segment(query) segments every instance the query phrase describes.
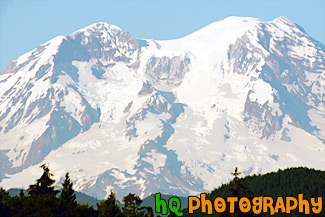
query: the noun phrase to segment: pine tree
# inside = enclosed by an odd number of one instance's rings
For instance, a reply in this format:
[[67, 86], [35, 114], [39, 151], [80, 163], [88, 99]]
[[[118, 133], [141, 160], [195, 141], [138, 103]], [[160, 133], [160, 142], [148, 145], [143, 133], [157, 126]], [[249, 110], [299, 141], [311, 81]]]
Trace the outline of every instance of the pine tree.
[[[242, 197], [252, 198], [253, 193], [249, 190], [246, 184], [243, 179], [240, 179], [239, 176], [241, 173], [242, 172], [238, 172], [238, 168], [236, 167], [234, 173], [231, 173], [234, 177], [232, 181], [229, 184], [230, 197], [238, 197], [238, 201]], [[232, 215], [230, 216], [240, 217], [244, 217], [255, 216], [252, 214], [248, 213], [244, 213], [240, 212], [238, 205], [238, 203], [235, 209], [235, 213]]]
[[35, 184], [34, 185], [30, 185], [28, 189], [28, 194], [31, 196], [45, 195], [49, 195], [53, 197], [55, 197], [58, 192], [57, 190], [54, 190], [54, 186], [55, 180], [53, 179], [51, 179], [52, 173], [50, 173], [48, 166], [45, 164], [44, 164], [39, 167], [43, 169], [43, 173], [42, 176], [38, 179], [37, 179]]
[[70, 179], [69, 174], [70, 173], [66, 173], [65, 178], [65, 179], [62, 183], [62, 191], [60, 196], [60, 200], [67, 205], [72, 206], [76, 206], [77, 204], [76, 200], [76, 196], [73, 189], [73, 184]]
[[116, 203], [116, 197], [115, 193], [111, 190], [111, 194], [108, 196], [106, 200], [103, 200], [99, 203], [97, 203], [98, 215], [100, 217], [104, 217], [108, 216], [113, 217], [123, 217], [123, 216], [120, 209]]
[[10, 195], [9, 194], [4, 188], [0, 187], [0, 216], [8, 216], [10, 212], [10, 207], [9, 209], [8, 203], [11, 199]]
[[169, 217], [178, 217], [175, 213], [171, 212], [170, 212], [168, 216]]
[[154, 217], [153, 208], [148, 206], [149, 207], [142, 207], [144, 208], [146, 212], [144, 216], [147, 217]]
[[19, 197], [21, 198], [25, 197], [24, 189], [21, 189], [19, 193]]
[[235, 197], [239, 197], [241, 193], [241, 192], [244, 188], [244, 187], [241, 182], [239, 178], [239, 176], [241, 173], [242, 172], [238, 172], [238, 168], [236, 166], [234, 173], [231, 173], [234, 177], [232, 181], [230, 182], [230, 186], [229, 190], [231, 194], [231, 196]]
[[140, 217], [144, 216], [145, 212], [146, 211], [140, 211], [144, 209], [140, 207], [140, 205], [142, 202], [142, 201], [139, 196], [135, 195], [136, 194], [129, 193], [128, 195], [123, 198], [124, 205], [123, 210], [123, 215], [126, 217]]

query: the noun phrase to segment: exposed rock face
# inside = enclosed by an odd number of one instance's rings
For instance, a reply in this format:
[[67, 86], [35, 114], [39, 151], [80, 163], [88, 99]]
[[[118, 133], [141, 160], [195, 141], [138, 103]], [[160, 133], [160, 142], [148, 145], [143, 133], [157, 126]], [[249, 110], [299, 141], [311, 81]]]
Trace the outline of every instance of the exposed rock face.
[[[14, 168], [15, 172], [41, 162], [51, 151], [56, 149], [66, 142], [73, 138], [81, 132], [87, 131], [93, 123], [98, 122], [100, 117], [100, 109], [92, 107], [81, 92], [80, 83], [80, 71], [73, 63], [73, 61], [82, 61], [93, 62], [91, 69], [92, 73], [97, 79], [101, 79], [104, 73], [117, 63], [122, 62], [126, 64], [131, 64], [133, 53], [137, 59], [139, 49], [138, 41], [127, 33], [115, 26], [104, 23], [98, 23], [88, 27], [82, 31], [73, 34], [66, 37], [58, 37], [28, 53], [16, 61], [12, 62], [2, 74], [6, 78], [0, 81], [4, 83], [16, 82], [2, 94], [1, 106], [6, 109], [0, 111], [0, 119], [2, 122], [0, 130], [5, 134], [19, 125], [31, 125], [41, 119], [47, 120], [46, 124], [42, 127], [31, 143], [29, 151], [16, 157], [21, 159], [22, 164]], [[71, 97], [77, 99], [77, 103], [71, 101]], [[4, 161], [8, 165], [10, 162]], [[67, 112], [67, 106], [70, 107]]]
[[[316, 42], [311, 40], [299, 27], [289, 21], [285, 18], [279, 18], [270, 23], [263, 23], [259, 25], [257, 34], [258, 40], [257, 44], [250, 39], [257, 33], [248, 31], [243, 37], [239, 38], [229, 51], [229, 61], [235, 71], [239, 74], [244, 74], [251, 71], [260, 71], [258, 77], [270, 84], [273, 90], [274, 101], [281, 109], [277, 111], [282, 114], [272, 115], [272, 107], [254, 102], [250, 102], [248, 98], [245, 104], [245, 113], [252, 117], [259, 116], [258, 122], [265, 122], [263, 133], [263, 137], [272, 135], [278, 130], [282, 129], [282, 120], [285, 114], [289, 115], [296, 124], [309, 132], [319, 136], [317, 127], [310, 124], [311, 121], [306, 112], [313, 107], [318, 107], [325, 104], [324, 99], [324, 94], [321, 93], [324, 89], [317, 80], [324, 78], [324, 47]], [[292, 27], [287, 31], [280, 31], [284, 24]], [[257, 68], [260, 61], [266, 62], [261, 69]], [[320, 137], [323, 141], [325, 137]], [[304, 52], [299, 53], [300, 49]], [[265, 109], [258, 109], [263, 107]]]
[[163, 57], [152, 57], [148, 60], [145, 73], [150, 76], [150, 77], [154, 83], [158, 83], [163, 85], [174, 86], [176, 87], [180, 85], [186, 73], [189, 71], [190, 67], [190, 61], [189, 57], [185, 56], [184, 57], [180, 56], [175, 56], [171, 58], [165, 56]]
[[144, 82], [142, 87], [138, 94], [139, 95], [146, 95], [150, 94], [155, 91], [156, 91], [156, 87], [155, 89], [147, 80], [146, 82]]
[[181, 39], [166, 41], [135, 39], [128, 33], [115, 26], [104, 23], [93, 24], [70, 35], [57, 37], [20, 57], [8, 65], [7, 69], [0, 74], [0, 184], [6, 188], [26, 186], [36, 179], [39, 165], [46, 162], [53, 166], [53, 173], [61, 178], [69, 171], [76, 189], [103, 199], [113, 188], [119, 199], [132, 191], [144, 197], [157, 192], [187, 196], [210, 190], [230, 179], [230, 173], [238, 164], [245, 175], [268, 172], [289, 166], [306, 166], [325, 169], [324, 153], [325, 129], [324, 123], [325, 63], [324, 46], [313, 40], [297, 25], [283, 17], [267, 22], [252, 18], [229, 17]]

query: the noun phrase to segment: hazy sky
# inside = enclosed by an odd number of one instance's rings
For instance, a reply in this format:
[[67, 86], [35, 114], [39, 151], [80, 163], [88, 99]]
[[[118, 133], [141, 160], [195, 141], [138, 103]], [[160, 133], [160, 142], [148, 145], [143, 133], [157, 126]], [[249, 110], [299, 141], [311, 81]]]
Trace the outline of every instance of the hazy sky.
[[132, 36], [139, 38], [170, 39], [182, 37], [195, 31], [211, 23], [228, 16], [246, 16], [255, 17], [266, 21], [270, 21], [279, 16], [284, 16], [303, 27], [309, 35], [325, 44], [325, 0], [229, 0], [199, 0], [195, 1], [175, 0], [166, 0], [162, 1], [154, 0], [131, 1], [123, 0], [116, 1], [106, 0], [0, 0], [0, 71], [4, 70], [9, 62], [16, 59], [23, 54], [58, 35], [66, 35], [95, 22], [103, 21], [114, 24], [131, 33]]

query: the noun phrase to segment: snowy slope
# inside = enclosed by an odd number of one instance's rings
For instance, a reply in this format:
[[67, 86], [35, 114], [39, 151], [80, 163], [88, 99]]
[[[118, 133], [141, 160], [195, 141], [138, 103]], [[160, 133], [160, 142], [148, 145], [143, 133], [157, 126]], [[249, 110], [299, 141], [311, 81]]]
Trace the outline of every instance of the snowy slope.
[[324, 107], [325, 51], [324, 46], [307, 35], [302, 28], [282, 16], [268, 23], [254, 18], [228, 17], [180, 39], [164, 41], [149, 39], [136, 39], [116, 26], [105, 23], [96, 23], [67, 36], [59, 36], [31, 51], [9, 64], [6, 70], [0, 73], [0, 184], [6, 188], [28, 186], [40, 175], [39, 165], [48, 162], [59, 185], [68, 170], [77, 190], [103, 199], [111, 189], [117, 192], [118, 199], [132, 191], [143, 197], [156, 192], [183, 195], [195, 194], [212, 189], [229, 180], [231, 172], [236, 165], [246, 174], [263, 173], [290, 166], [307, 166], [325, 170], [325, 134]]

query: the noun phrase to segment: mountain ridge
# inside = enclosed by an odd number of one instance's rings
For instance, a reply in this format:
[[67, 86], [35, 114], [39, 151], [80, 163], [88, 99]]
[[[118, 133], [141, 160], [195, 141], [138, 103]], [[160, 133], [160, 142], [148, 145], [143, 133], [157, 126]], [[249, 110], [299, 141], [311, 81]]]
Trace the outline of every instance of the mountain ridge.
[[[228, 17], [180, 39], [165, 41], [149, 39], [137, 39], [116, 26], [100, 22], [88, 26], [69, 35], [56, 37], [12, 62], [0, 75], [0, 160], [0, 184], [6, 187], [20, 187], [38, 174], [37, 168], [41, 163], [50, 162], [59, 181], [68, 168], [75, 178], [74, 182], [77, 190], [103, 199], [111, 188], [117, 191], [117, 196], [133, 191], [144, 197], [159, 190], [165, 193], [184, 195], [193, 194], [212, 189], [231, 178], [226, 172], [236, 164], [241, 164], [245, 174], [264, 173], [285, 166], [308, 166], [322, 168], [317, 160], [324, 156], [325, 127], [321, 120], [324, 116], [324, 50], [295, 24], [285, 18], [279, 18], [266, 22], [253, 18]], [[26, 180], [20, 181], [23, 175], [29, 176]]]

